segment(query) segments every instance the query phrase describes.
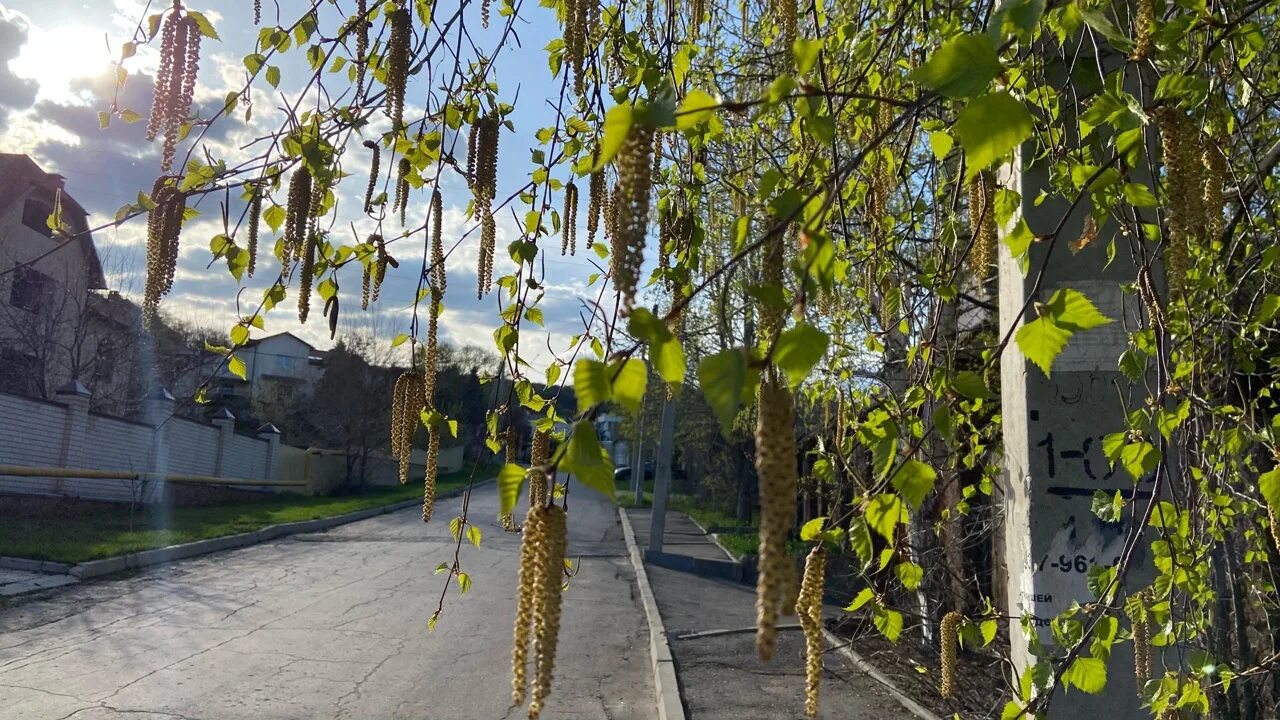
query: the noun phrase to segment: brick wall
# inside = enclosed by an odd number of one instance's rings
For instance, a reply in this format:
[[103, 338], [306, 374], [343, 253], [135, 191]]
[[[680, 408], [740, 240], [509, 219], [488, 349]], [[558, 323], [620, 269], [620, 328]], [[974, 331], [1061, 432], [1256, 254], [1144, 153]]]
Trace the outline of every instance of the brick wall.
[[264, 469], [270, 461], [270, 444], [260, 439], [237, 434], [232, 437], [229, 449], [224, 458], [222, 469], [223, 474], [234, 477], [253, 478], [261, 478], [266, 479]]
[[213, 476], [216, 471], [219, 430], [214, 426], [185, 418], [173, 417], [166, 428], [167, 436], [167, 471], [176, 474]]
[[[0, 392], [0, 466], [78, 469], [146, 474], [152, 473], [271, 481], [275, 479], [277, 440], [236, 434], [230, 430], [235, 419], [222, 420], [222, 426], [172, 416], [172, 397], [152, 401], [147, 424], [87, 411], [91, 400], [83, 388], [68, 387], [53, 402]], [[45, 494], [118, 501], [156, 501], [164, 497], [162, 484], [128, 479], [104, 479], [88, 477], [32, 477], [0, 474], [0, 493]]]
[[60, 461], [61, 443], [66, 423], [65, 406], [53, 403], [0, 392], [0, 464], [33, 465], [58, 465]]

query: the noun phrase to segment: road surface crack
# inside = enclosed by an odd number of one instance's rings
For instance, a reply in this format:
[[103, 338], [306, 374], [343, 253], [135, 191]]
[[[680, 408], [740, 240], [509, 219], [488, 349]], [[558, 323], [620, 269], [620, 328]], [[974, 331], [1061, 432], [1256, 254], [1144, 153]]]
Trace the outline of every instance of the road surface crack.
[[356, 682], [352, 690], [339, 697], [334, 703], [337, 712], [336, 717], [346, 716], [347, 710], [345, 706], [349, 698], [358, 698], [363, 687], [385, 664], [393, 658], [398, 657], [403, 651], [407, 639], [402, 638], [394, 641], [396, 646], [394, 651], [386, 656], [366, 672], [363, 677]]

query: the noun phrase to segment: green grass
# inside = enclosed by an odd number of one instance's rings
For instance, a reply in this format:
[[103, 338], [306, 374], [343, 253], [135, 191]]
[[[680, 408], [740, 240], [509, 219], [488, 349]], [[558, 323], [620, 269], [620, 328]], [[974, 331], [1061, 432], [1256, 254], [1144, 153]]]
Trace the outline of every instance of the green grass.
[[[668, 509], [686, 513], [705, 528], [718, 527], [757, 527], [759, 518], [754, 517], [745, 525], [733, 515], [701, 504], [694, 496], [676, 493], [668, 496]], [[629, 488], [619, 488], [616, 493], [616, 498], [619, 505], [627, 508], [651, 506], [653, 496], [650, 488], [643, 493], [644, 502], [637, 506], [634, 501], [634, 491]]]
[[758, 534], [720, 533], [716, 536], [722, 546], [740, 560], [745, 555], [754, 555], [758, 553], [759, 545]]
[[[721, 527], [741, 527], [745, 526], [734, 515], [702, 505], [693, 496], [673, 493], [668, 498], [668, 509], [686, 513], [704, 528]], [[743, 533], [722, 532], [717, 534], [720, 544], [740, 559], [744, 555], [758, 553], [758, 536], [755, 532]], [[636, 506], [634, 492], [629, 486], [624, 489], [620, 486], [616, 494], [618, 504], [624, 508], [649, 507], [652, 502], [652, 492], [645, 491], [643, 504]], [[758, 526], [758, 518], [754, 517], [746, 526], [753, 527]]]
[[[325, 518], [422, 497], [420, 483], [403, 486], [373, 488], [357, 495], [326, 497], [280, 494], [265, 496], [261, 501], [224, 503], [204, 506], [163, 508], [136, 506], [131, 519], [128, 505], [52, 499], [0, 498], [0, 515], [6, 518], [0, 525], [0, 555], [76, 563], [177, 544], [258, 530], [269, 525]], [[438, 494], [465, 487], [471, 474], [470, 466], [460, 471], [440, 476], [437, 482]], [[492, 477], [495, 468], [482, 467], [476, 479]]]

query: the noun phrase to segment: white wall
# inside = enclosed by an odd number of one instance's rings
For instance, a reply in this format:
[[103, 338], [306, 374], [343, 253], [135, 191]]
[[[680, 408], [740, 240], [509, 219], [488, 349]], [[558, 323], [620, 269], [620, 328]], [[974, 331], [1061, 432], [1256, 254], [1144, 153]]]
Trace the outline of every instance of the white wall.
[[0, 464], [54, 466], [59, 464], [61, 443], [65, 425], [65, 407], [52, 402], [38, 400], [0, 392], [0, 437], [5, 439], [0, 444]]
[[17, 278], [15, 271], [0, 275], [0, 344], [18, 353], [34, 358], [45, 373], [44, 382], [32, 392], [46, 393], [68, 381], [72, 373], [72, 348], [76, 346], [76, 336], [86, 332], [80, 321], [87, 301], [88, 281], [86, 263], [81, 244], [48, 237], [22, 224], [26, 198], [37, 190], [25, 188], [17, 195], [0, 198], [0, 270], [6, 271], [21, 263], [52, 281], [52, 292], [40, 302], [40, 312], [35, 312], [10, 305], [12, 287]]
[[[48, 468], [72, 468], [145, 474], [151, 472], [270, 481], [275, 473], [274, 458], [278, 440], [239, 435], [232, 432], [229, 419], [225, 428], [171, 415], [171, 404], [156, 414], [158, 426], [88, 412], [89, 396], [72, 394], [60, 395], [53, 402], [0, 392], [0, 465]], [[163, 496], [137, 481], [89, 478], [37, 478], [0, 475], [0, 492], [55, 495], [119, 501], [137, 500], [154, 501]]]
[[[23, 363], [0, 368], [0, 379], [6, 380], [7, 389], [52, 399], [53, 392], [76, 377], [94, 390], [95, 406], [116, 413], [126, 412], [131, 376], [136, 364], [136, 341], [129, 336], [136, 323], [136, 307], [121, 297], [98, 292], [105, 288], [99, 259], [82, 210], [68, 195], [62, 195], [62, 220], [81, 237], [71, 242], [47, 232], [45, 205], [55, 201], [57, 181], [48, 177], [27, 159], [3, 154], [0, 163], [0, 217], [0, 349]], [[49, 293], [32, 309], [11, 304], [13, 286], [19, 281], [19, 272], [36, 271], [50, 283]], [[41, 205], [29, 220], [40, 229], [31, 228], [23, 222], [28, 200]], [[23, 271], [12, 270], [21, 264]]]
[[[46, 468], [66, 468], [146, 474], [153, 473], [273, 481], [305, 481], [305, 486], [276, 486], [283, 491], [325, 493], [341, 485], [345, 475], [345, 458], [342, 452], [304, 449], [278, 444], [279, 435], [254, 437], [231, 432], [232, 419], [224, 421], [224, 427], [172, 415], [172, 402], [152, 414], [158, 426], [88, 412], [88, 396], [65, 394], [50, 402], [0, 391], [0, 465]], [[55, 495], [105, 500], [154, 502], [162, 498], [155, 485], [133, 480], [0, 476], [0, 493]], [[390, 456], [375, 453], [370, 459], [366, 481], [371, 485], [395, 485], [398, 481], [398, 462]], [[438, 472], [445, 474], [464, 468], [463, 447], [441, 449]], [[426, 452], [415, 449], [410, 482], [421, 483]]]
[[[264, 392], [278, 386], [288, 386], [305, 395], [310, 395], [323, 374], [323, 366], [311, 364], [310, 357], [318, 352], [304, 341], [288, 333], [282, 333], [261, 339], [238, 352], [246, 364], [247, 378], [254, 397], [261, 397]], [[231, 378], [229, 371], [222, 369], [219, 374], [224, 378]]]

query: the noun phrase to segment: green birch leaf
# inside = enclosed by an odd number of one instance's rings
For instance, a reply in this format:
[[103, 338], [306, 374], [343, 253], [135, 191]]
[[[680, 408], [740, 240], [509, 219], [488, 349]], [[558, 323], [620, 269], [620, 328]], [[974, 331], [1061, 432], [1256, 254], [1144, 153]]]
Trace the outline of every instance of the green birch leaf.
[[703, 123], [711, 117], [715, 109], [719, 104], [713, 96], [703, 90], [695, 89], [687, 93], [677, 109], [675, 124], [677, 129], [684, 130], [696, 127]]
[[925, 63], [910, 73], [910, 79], [928, 89], [951, 98], [965, 98], [981, 93], [1002, 70], [994, 45], [989, 37], [979, 34], [967, 34], [954, 37], [931, 54]]
[[830, 342], [827, 334], [806, 323], [799, 323], [794, 327], [781, 333], [774, 348], [773, 356], [775, 364], [785, 372], [791, 385], [796, 387], [807, 377], [814, 366], [824, 355]]
[[1280, 468], [1277, 468], [1261, 475], [1259, 479], [1259, 489], [1262, 496], [1273, 511], [1280, 513]]
[[805, 542], [810, 542], [818, 538], [822, 533], [823, 526], [827, 519], [825, 516], [812, 519], [807, 522], [801, 527], [799, 535], [801, 540]]
[[1026, 357], [1034, 363], [1049, 377], [1053, 362], [1065, 347], [1071, 336], [1072, 332], [1055, 325], [1049, 317], [1042, 317], [1028, 323], [1017, 331], [1015, 338], [1019, 348]]
[[873, 621], [876, 627], [886, 639], [893, 643], [897, 642], [903, 628], [903, 618], [901, 612], [886, 608], [878, 608], [873, 617]]
[[1101, 659], [1089, 657], [1078, 657], [1063, 674], [1062, 679], [1064, 684], [1069, 687], [1074, 687], [1086, 693], [1093, 694], [1099, 694], [1105, 689], [1107, 680], [1107, 672], [1106, 663]]
[[892, 485], [907, 502], [914, 508], [919, 508], [923, 502], [924, 498], [932, 491], [936, 481], [936, 471], [929, 465], [915, 459], [908, 459], [898, 469], [891, 478]]
[[745, 353], [739, 349], [729, 349], [703, 359], [699, 364], [697, 375], [704, 397], [718, 419], [722, 433], [727, 437], [730, 431], [734, 419], [743, 404], [743, 388], [746, 382], [747, 366]]
[[609, 401], [612, 395], [608, 367], [602, 362], [590, 359], [580, 359], [574, 367], [574, 390], [581, 407], [588, 408]]
[[625, 361], [619, 369], [616, 364], [608, 370], [613, 377], [612, 386], [612, 399], [632, 413], [637, 413], [640, 409], [646, 388], [648, 375], [645, 363], [641, 360], [633, 358]]
[[869, 528], [874, 530], [889, 542], [894, 542], [894, 532], [898, 524], [903, 521], [905, 512], [901, 499], [897, 494], [888, 493], [875, 496], [868, 505], [865, 514], [866, 523]]
[[1033, 117], [1023, 104], [1007, 92], [999, 91], [978, 97], [968, 103], [958, 116], [953, 129], [964, 151], [966, 160], [966, 178], [971, 179], [979, 172], [996, 164], [1030, 136], [1034, 126]]
[[633, 122], [633, 109], [631, 105], [623, 104], [610, 109], [606, 114], [600, 146], [600, 154], [592, 170], [600, 170], [612, 160], [621, 148], [629, 133]]
[[506, 514], [512, 512], [516, 504], [522, 483], [526, 473], [525, 468], [519, 465], [510, 463], [505, 465], [499, 470], [497, 482], [500, 504], [500, 514]]

